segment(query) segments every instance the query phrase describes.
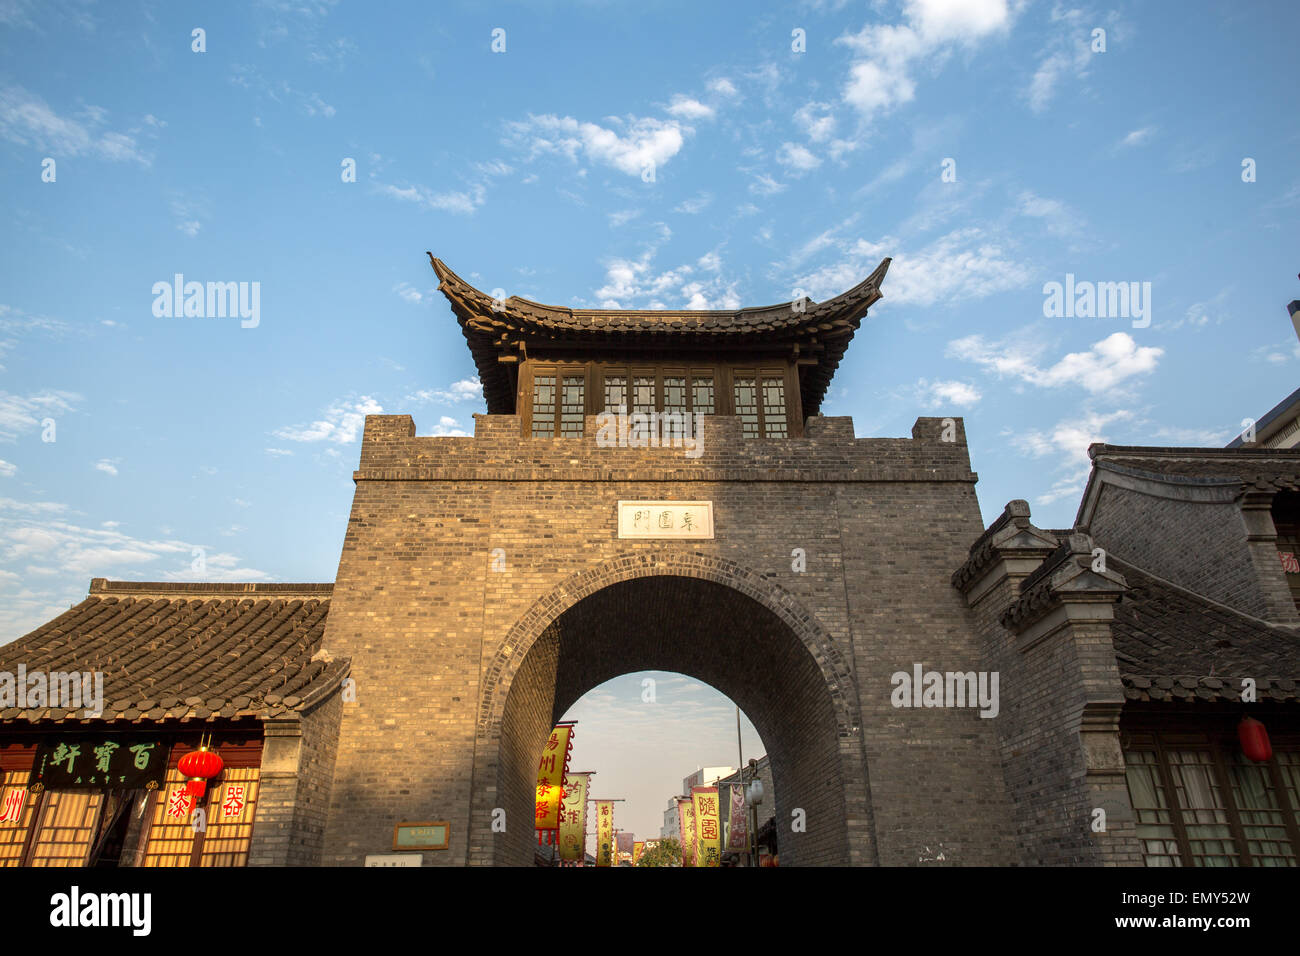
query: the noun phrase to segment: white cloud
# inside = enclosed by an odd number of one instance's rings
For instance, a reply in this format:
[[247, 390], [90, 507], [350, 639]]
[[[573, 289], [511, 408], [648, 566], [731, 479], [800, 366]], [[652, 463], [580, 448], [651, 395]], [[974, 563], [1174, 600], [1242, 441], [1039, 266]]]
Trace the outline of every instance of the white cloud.
[[1081, 493], [1092, 466], [1086, 450], [1092, 443], [1108, 441], [1103, 430], [1114, 423], [1131, 421], [1134, 417], [1132, 411], [1120, 409], [1104, 414], [1086, 410], [1081, 418], [1062, 420], [1046, 431], [1033, 430], [1006, 433], [1012, 444], [1030, 457], [1043, 457], [1056, 456], [1059, 460], [1055, 470], [1064, 474], [1055, 480], [1050, 490], [1036, 497], [1035, 503], [1044, 505]]
[[966, 407], [974, 405], [981, 399], [982, 395], [978, 388], [971, 384], [958, 381], [928, 381], [922, 378], [916, 385], [917, 392], [926, 406], [932, 409], [950, 406]]
[[577, 163], [580, 155], [589, 161], [608, 166], [626, 174], [639, 177], [645, 169], [663, 166], [680, 151], [691, 128], [675, 120], [630, 117], [610, 120], [617, 129], [554, 114], [530, 115], [527, 120], [507, 123], [507, 131], [513, 142], [527, 151], [528, 160], [546, 154], [560, 154]]
[[1154, 370], [1164, 350], [1156, 347], [1139, 347], [1128, 333], [1117, 332], [1097, 342], [1087, 351], [1068, 354], [1046, 369], [1036, 365], [1036, 355], [1042, 349], [1022, 342], [986, 342], [981, 335], [975, 334], [950, 342], [947, 351], [948, 356], [972, 362], [1001, 377], [1015, 377], [1035, 386], [1051, 388], [1074, 384], [1093, 394], [1109, 391], [1128, 379]]
[[775, 180], [770, 176], [766, 174], [756, 174], [754, 181], [749, 184], [749, 191], [755, 194], [765, 196], [770, 196], [785, 190], [788, 186]]
[[486, 201], [486, 188], [481, 184], [476, 184], [465, 190], [458, 190], [435, 192], [422, 185], [399, 187], [389, 184], [382, 184], [377, 187], [381, 193], [402, 201], [411, 202], [433, 211], [443, 211], [466, 215], [471, 214]]
[[820, 166], [822, 161], [803, 145], [785, 142], [777, 152], [777, 160], [782, 164], [795, 171], [796, 175], [812, 170]]
[[405, 282], [400, 282], [392, 288], [402, 300], [412, 304], [419, 304], [424, 301], [424, 296], [421, 292]]
[[436, 437], [470, 437], [469, 433], [463, 429], [457, 420], [449, 416], [441, 416], [438, 424], [429, 435]]
[[616, 211], [607, 215], [612, 228], [617, 228], [638, 217], [643, 213], [641, 209]]
[[716, 111], [711, 107], [692, 98], [678, 94], [673, 97], [667, 112], [672, 115], [688, 121], [703, 119], [711, 119], [716, 115]]
[[1089, 10], [1056, 6], [1051, 10], [1051, 21], [1057, 29], [1038, 54], [1038, 64], [1023, 94], [1033, 112], [1040, 113], [1046, 110], [1057, 93], [1064, 78], [1072, 74], [1078, 83], [1087, 81], [1094, 56], [1092, 49], [1092, 28], [1101, 27], [1107, 31], [1108, 41], [1121, 39], [1127, 31], [1114, 10], [1103, 17]]
[[816, 300], [836, 295], [854, 286], [874, 270], [883, 257], [892, 256], [893, 260], [884, 288], [888, 303], [930, 305], [942, 302], [979, 298], [1027, 285], [1034, 275], [1028, 266], [1013, 259], [1004, 248], [1002, 242], [979, 227], [966, 227], [937, 238], [916, 252], [907, 252], [894, 237], [886, 237], [878, 242], [860, 239], [845, 248], [842, 260], [802, 277], [797, 284]]
[[713, 198], [712, 194], [708, 193], [701, 193], [701, 194], [683, 201], [674, 208], [674, 212], [681, 212], [687, 214], [697, 214], [709, 206]]
[[445, 389], [431, 389], [421, 390], [411, 395], [407, 396], [406, 401], [420, 403], [436, 402], [453, 404], [468, 401], [483, 401], [482, 385], [477, 375], [473, 377], [456, 381]]
[[308, 425], [277, 429], [272, 434], [276, 437], [291, 441], [304, 442], [325, 441], [336, 444], [348, 444], [357, 440], [364, 426], [365, 416], [369, 414], [383, 414], [383, 407], [368, 395], [354, 401], [342, 400], [327, 408], [323, 418]]
[[0, 460], [0, 477], [12, 477], [16, 474], [17, 466], [4, 460]]
[[[665, 309], [665, 299], [675, 302], [675, 307], [693, 310], [736, 309], [741, 307], [737, 283], [721, 275], [721, 260], [716, 251], [704, 254], [694, 265], [685, 264], [663, 271], [656, 271], [651, 267], [658, 245], [650, 245], [638, 259], [616, 258], [606, 261], [606, 283], [594, 292], [601, 307], [614, 309], [635, 308]], [[696, 268], [709, 275], [696, 275]]]
[[120, 459], [101, 459], [94, 463], [93, 468], [111, 476], [118, 476], [118, 471], [116, 464]]
[[852, 64], [841, 96], [867, 119], [911, 101], [915, 95], [914, 69], [922, 65], [935, 66], [952, 46], [970, 46], [1009, 27], [1012, 19], [1006, 0], [907, 0], [903, 10], [906, 23], [869, 25], [858, 33], [839, 37], [835, 42], [850, 47], [862, 57]]
[[801, 107], [794, 115], [794, 119], [797, 124], [811, 141], [819, 143], [828, 140], [834, 132], [836, 120], [832, 113], [830, 104], [821, 102], [810, 102]]
[[723, 76], [710, 81], [707, 85], [708, 90], [718, 95], [730, 97], [738, 95], [738, 91], [732, 82]]
[[72, 412], [76, 403], [83, 399], [78, 393], [56, 390], [46, 390], [27, 396], [16, 395], [0, 391], [0, 441], [13, 441], [20, 434], [40, 427], [45, 419], [52, 418], [56, 421], [59, 415]]
[[74, 117], [59, 115], [39, 96], [19, 86], [8, 86], [0, 89], [0, 136], [21, 146], [30, 146], [53, 153], [56, 158], [88, 155], [115, 162], [132, 161], [149, 166], [151, 159], [139, 150], [133, 136], [105, 129], [107, 110], [89, 105]]
[[1079, 234], [1086, 223], [1086, 219], [1060, 200], [1043, 198], [1036, 195], [1031, 191], [1022, 191], [1018, 199], [1017, 211], [1022, 215], [1042, 220], [1051, 234], [1066, 237]]
[[1126, 148], [1138, 146], [1143, 144], [1151, 138], [1155, 131], [1155, 127], [1143, 127], [1130, 132], [1117, 144], [1117, 148]]

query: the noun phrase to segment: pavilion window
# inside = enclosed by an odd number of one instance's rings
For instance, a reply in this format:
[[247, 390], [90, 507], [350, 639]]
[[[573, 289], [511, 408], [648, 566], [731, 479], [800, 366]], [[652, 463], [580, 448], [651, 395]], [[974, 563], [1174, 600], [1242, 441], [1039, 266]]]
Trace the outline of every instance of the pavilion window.
[[562, 391], [560, 417], [560, 437], [577, 437], [583, 435], [585, 407], [585, 375], [564, 375], [562, 379]]
[[656, 411], [656, 399], [655, 376], [651, 375], [647, 376], [639, 375], [633, 377], [632, 400], [632, 412], [647, 413]]
[[673, 416], [664, 418], [664, 440], [677, 441], [694, 434], [693, 430], [686, 427], [686, 415], [689, 411], [686, 375], [664, 375], [663, 382], [663, 405], [662, 410], [665, 416]]
[[626, 375], [606, 375], [604, 379], [604, 411], [619, 414], [626, 414], [628, 409], [627, 380]]
[[754, 378], [737, 375], [733, 380], [734, 413], [741, 418], [743, 437], [747, 439], [759, 437], [759, 412], [756, 382]]
[[714, 380], [712, 375], [694, 375], [692, 382], [692, 410], [696, 416], [705, 415], [715, 414], [715, 403]]
[[556, 379], [555, 373], [535, 374], [533, 385], [532, 414], [532, 437], [555, 437]]
[[787, 436], [787, 418], [784, 385], [784, 379], [779, 376], [762, 376], [762, 386], [764, 438], [782, 438]]

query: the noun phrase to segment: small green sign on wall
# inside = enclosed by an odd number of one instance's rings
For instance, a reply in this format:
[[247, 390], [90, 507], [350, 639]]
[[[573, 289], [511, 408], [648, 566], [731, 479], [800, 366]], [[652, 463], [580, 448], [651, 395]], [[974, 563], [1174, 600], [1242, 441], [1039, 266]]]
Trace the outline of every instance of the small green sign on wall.
[[436, 850], [448, 848], [449, 834], [449, 821], [435, 821], [434, 822], [402, 823], [394, 826], [393, 850]]

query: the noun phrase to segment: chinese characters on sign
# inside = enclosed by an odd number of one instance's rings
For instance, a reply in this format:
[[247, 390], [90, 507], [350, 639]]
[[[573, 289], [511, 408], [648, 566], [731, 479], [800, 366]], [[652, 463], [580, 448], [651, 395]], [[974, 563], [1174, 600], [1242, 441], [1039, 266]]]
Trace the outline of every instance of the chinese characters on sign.
[[744, 850], [747, 846], [747, 815], [744, 798], [744, 787], [740, 784], [731, 784], [729, 788], [729, 839], [727, 845], [727, 850]]
[[597, 801], [597, 843], [596, 866], [601, 867], [607, 867], [612, 865], [614, 835], [613, 830], [613, 806], [611, 801]]
[[617, 505], [617, 525], [619, 538], [693, 538], [710, 539], [714, 538], [713, 503], [709, 501], [672, 502], [668, 501], [621, 501]]
[[225, 792], [225, 796], [222, 805], [222, 814], [223, 818], [232, 822], [238, 821], [242, 817], [245, 804], [245, 786], [241, 784], [227, 784]]
[[43, 743], [38, 747], [34, 762], [32, 782], [41, 784], [45, 787], [70, 788], [155, 789], [161, 785], [166, 766], [168, 748], [159, 741], [106, 735], [97, 737], [64, 738]]
[[551, 842], [557, 838], [560, 825], [560, 808], [571, 745], [573, 728], [570, 723], [555, 726], [545, 746], [539, 764], [536, 789], [535, 814], [535, 827], [538, 831], [538, 843]]
[[589, 773], [567, 775], [561, 812], [560, 831], [560, 858], [567, 862], [580, 862], [585, 860], [586, 807], [589, 779]]
[[1293, 552], [1279, 552], [1283, 569], [1285, 573], [1300, 573], [1300, 560], [1298, 560]]
[[720, 865], [721, 849], [721, 831], [718, 787], [692, 787], [692, 802], [694, 807], [697, 853], [695, 865], [703, 867], [716, 867]]
[[187, 819], [193, 807], [194, 797], [182, 788], [169, 790], [167, 809], [167, 816], [176, 819]]
[[0, 823], [21, 823], [28, 790], [24, 788], [13, 788], [6, 793], [2, 805], [0, 805]]

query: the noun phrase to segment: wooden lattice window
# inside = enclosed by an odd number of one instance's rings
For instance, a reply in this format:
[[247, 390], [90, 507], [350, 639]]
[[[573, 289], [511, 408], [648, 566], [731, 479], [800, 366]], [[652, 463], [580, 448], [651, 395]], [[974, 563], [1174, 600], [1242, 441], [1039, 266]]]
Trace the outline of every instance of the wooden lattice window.
[[1211, 734], [1143, 734], [1130, 737], [1124, 745], [1129, 793], [1136, 816], [1136, 832], [1147, 866], [1297, 866], [1300, 846], [1300, 753], [1279, 748], [1273, 760], [1257, 764], [1246, 758], [1233, 738]]
[[215, 788], [208, 812], [207, 832], [203, 835], [199, 866], [246, 866], [250, 846], [259, 788], [259, 767], [227, 769], [222, 776], [223, 783]]
[[[185, 785], [185, 779], [176, 768], [169, 769], [165, 785], [155, 796], [152, 811], [152, 821], [142, 865], [149, 867], [180, 866], [246, 866], [250, 846], [259, 787], [259, 768], [226, 768], [221, 777], [221, 783], [210, 787], [200, 804], [206, 815], [206, 830], [196, 833], [190, 811], [178, 817], [170, 813]], [[244, 803], [238, 815], [225, 809], [236, 799]]]
[[556, 375], [552, 372], [535, 374], [533, 381], [532, 418], [532, 437], [555, 437], [556, 393]]
[[764, 438], [782, 438], [787, 436], [788, 426], [784, 380], [783, 376], [765, 375], [761, 378], [763, 426]]
[[44, 795], [37, 832], [32, 845], [30, 865], [44, 867], [78, 867], [86, 864], [95, 837], [104, 796], [101, 792], [48, 790]]
[[741, 418], [743, 437], [747, 439], [759, 437], [760, 425], [757, 388], [755, 379], [750, 375], [737, 374], [733, 379], [733, 391], [734, 413]]

